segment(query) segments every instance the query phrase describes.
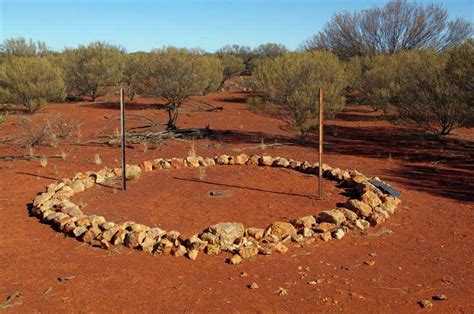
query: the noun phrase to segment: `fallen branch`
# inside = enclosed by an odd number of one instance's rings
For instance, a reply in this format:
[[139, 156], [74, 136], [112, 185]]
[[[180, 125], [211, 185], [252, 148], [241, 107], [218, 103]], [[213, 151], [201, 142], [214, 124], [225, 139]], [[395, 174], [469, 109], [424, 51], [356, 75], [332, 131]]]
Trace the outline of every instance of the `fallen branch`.
[[0, 156], [0, 161], [4, 161], [21, 160], [35, 160], [43, 158], [51, 159], [55, 158], [59, 158], [63, 159], [65, 158], [64, 155], [53, 155], [49, 156], [31, 155], [22, 155], [18, 156]]

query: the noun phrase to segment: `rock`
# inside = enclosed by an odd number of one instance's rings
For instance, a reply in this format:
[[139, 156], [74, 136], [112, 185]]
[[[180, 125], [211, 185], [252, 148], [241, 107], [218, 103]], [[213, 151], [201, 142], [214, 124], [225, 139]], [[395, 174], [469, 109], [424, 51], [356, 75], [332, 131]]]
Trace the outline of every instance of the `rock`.
[[196, 157], [188, 156], [184, 161], [184, 162], [188, 167], [192, 167], [196, 168], [200, 166], [199, 159]]
[[107, 241], [112, 242], [112, 240], [115, 235], [119, 230], [120, 229], [118, 226], [114, 226], [104, 231], [101, 237]]
[[209, 192], [209, 195], [212, 196], [221, 196], [225, 195], [225, 191], [221, 190], [213, 190]]
[[382, 204], [382, 202], [379, 198], [375, 193], [371, 191], [367, 191], [360, 198], [362, 202], [368, 205], [373, 208], [378, 206]]
[[137, 223], [133, 223], [127, 228], [131, 231], [139, 232], [142, 231], [146, 231], [150, 229], [148, 226], [141, 224]]
[[321, 233], [330, 232], [334, 231], [337, 227], [337, 225], [333, 223], [324, 222], [320, 222], [322, 223], [317, 224], [315, 228], [314, 229], [316, 232]]
[[187, 252], [186, 248], [182, 245], [180, 245], [172, 249], [172, 255], [176, 257], [184, 256]]
[[367, 260], [369, 261], [366, 261], [363, 263], [369, 266], [374, 266], [375, 265], [375, 261], [371, 260]]
[[271, 255], [272, 253], [271, 249], [268, 247], [258, 246], [258, 253], [262, 255]]
[[301, 166], [301, 162], [297, 161], [294, 161], [294, 160], [290, 162], [288, 168], [295, 170], [296, 169], [300, 167]]
[[133, 248], [137, 248], [144, 240], [146, 236], [146, 233], [143, 231], [130, 231], [132, 232], [128, 233], [126, 237], [124, 242], [127, 247]]
[[60, 190], [55, 193], [53, 197], [56, 199], [61, 200], [69, 200], [74, 194], [74, 192], [72, 188], [68, 186], [63, 186]]
[[393, 215], [395, 212], [397, 206], [394, 203], [390, 202], [384, 202], [383, 204], [382, 202], [381, 208], [385, 211], [390, 215]]
[[248, 277], [248, 273], [244, 272], [241, 272], [240, 276], [241, 278]]
[[308, 238], [313, 236], [314, 235], [314, 231], [312, 229], [308, 228], [303, 228], [303, 234], [302, 232], [303, 237]]
[[343, 207], [347, 208], [352, 211], [356, 213], [359, 217], [369, 217], [372, 212], [372, 208], [368, 205], [358, 200], [352, 199], [345, 203]]
[[436, 301], [447, 300], [447, 296], [443, 294], [438, 294], [440, 295], [435, 295], [431, 298]]
[[86, 227], [90, 226], [91, 224], [90, 220], [86, 217], [81, 217], [83, 218], [79, 218], [76, 222], [76, 225]]
[[384, 210], [380, 207], [376, 207], [372, 210], [376, 213], [377, 213], [381, 214], [385, 219], [388, 219], [390, 217], [389, 213]]
[[212, 158], [206, 157], [204, 160], [204, 164], [208, 166], [216, 165], [215, 164], [215, 160]]
[[217, 255], [221, 253], [221, 248], [220, 246], [215, 244], [210, 244], [212, 245], [207, 245], [204, 250], [206, 254], [211, 255]]
[[248, 155], [244, 154], [241, 154], [235, 157], [235, 164], [240, 165], [244, 165], [248, 162], [249, 158]]
[[171, 158], [170, 162], [169, 160], [170, 166], [171, 168], [176, 169], [180, 169], [184, 166], [185, 166], [184, 160], [181, 158]]
[[343, 238], [345, 235], [345, 233], [343, 229], [341, 228], [339, 229], [338, 229], [334, 232], [332, 234], [333, 237], [339, 240]]
[[288, 293], [287, 290], [281, 287], [277, 290], [277, 292], [280, 296], [284, 296], [289, 294]]
[[170, 161], [166, 160], [161, 160], [160, 163], [162, 169], [171, 169], [172, 167]]
[[153, 165], [152, 161], [143, 161], [141, 165], [140, 166], [142, 170], [142, 171], [147, 172], [151, 172], [153, 169]]
[[290, 163], [287, 159], [283, 158], [277, 158], [279, 159], [275, 159], [272, 164], [273, 167], [288, 167]]
[[94, 228], [99, 228], [99, 226], [107, 222], [103, 216], [93, 215], [89, 215], [88, 218], [90, 222], [91, 226], [96, 227]]
[[170, 254], [174, 246], [174, 243], [168, 239], [164, 238], [162, 239], [161, 239], [157, 246], [156, 251], [161, 252], [161, 253], [166, 255]]
[[288, 251], [288, 247], [283, 244], [284, 243], [278, 242], [280, 243], [275, 244], [273, 247], [274, 250], [281, 254], [284, 254]]
[[254, 238], [257, 240], [259, 240], [263, 238], [264, 232], [265, 230], [260, 228], [250, 227], [251, 228], [247, 228], [245, 233], [246, 235]]
[[247, 165], [254, 165], [254, 166], [259, 164], [259, 162], [260, 156], [258, 155], [251, 155], [248, 160], [246, 164]]
[[337, 210], [331, 210], [327, 211], [322, 211], [319, 215], [319, 221], [322, 222], [332, 223], [338, 225], [340, 225], [346, 221], [345, 215], [341, 212]]
[[235, 254], [232, 258], [229, 259], [229, 263], [232, 265], [237, 265], [241, 263], [242, 262], [242, 258], [239, 254]]
[[341, 212], [345, 216], [346, 220], [351, 222], [355, 221], [358, 217], [356, 213], [346, 208], [342, 207], [336, 209]]
[[140, 243], [140, 247], [142, 251], [150, 253], [152, 253], [157, 243], [156, 239], [152, 238], [154, 237], [149, 237], [145, 235], [144, 240]]
[[221, 165], [228, 165], [229, 163], [229, 156], [225, 155], [220, 155], [222, 156], [217, 157], [216, 162], [216, 164]]
[[326, 242], [332, 239], [332, 236], [330, 232], [323, 232], [325, 233], [320, 233], [319, 236], [320, 239]]
[[140, 167], [136, 165], [130, 165], [126, 167], [126, 180], [134, 180], [139, 179], [142, 171]]
[[421, 307], [424, 308], [429, 308], [433, 306], [433, 303], [431, 301], [427, 299], [424, 299], [418, 302]]
[[196, 260], [198, 255], [198, 251], [196, 250], [189, 250], [187, 254], [188, 258], [194, 261], [195, 260]]
[[85, 190], [85, 186], [83, 182], [79, 180], [76, 181], [71, 184], [71, 188], [74, 192], [75, 193], [79, 193], [84, 191]]
[[80, 217], [84, 215], [82, 211], [80, 210], [78, 206], [71, 206], [69, 207], [63, 207], [61, 208], [61, 212], [68, 215], [72, 217]]
[[187, 239], [186, 242], [186, 247], [200, 251], [204, 250], [208, 244], [208, 241], [201, 240], [198, 236], [199, 235], [194, 235]]
[[119, 229], [112, 239], [112, 243], [115, 245], [120, 245], [124, 243], [127, 233], [124, 229]]
[[370, 215], [369, 220], [371, 226], [376, 226], [381, 224], [385, 222], [386, 220], [382, 214], [378, 213], [374, 213]]
[[235, 240], [244, 236], [245, 227], [240, 223], [226, 222], [222, 222], [209, 227], [209, 232], [214, 235], [215, 235], [217, 239], [217, 243], [223, 246], [229, 246], [233, 244]]
[[240, 247], [238, 251], [239, 255], [244, 259], [247, 259], [255, 256], [258, 255], [258, 249], [256, 245], [250, 245], [248, 246]]
[[251, 289], [258, 289], [259, 287], [257, 283], [253, 282], [252, 284], [248, 285], [248, 288]]
[[361, 230], [363, 230], [367, 229], [370, 225], [371, 224], [367, 221], [363, 219], [358, 219], [354, 222], [354, 226]]
[[297, 219], [292, 223], [298, 228], [312, 228], [316, 223], [316, 219], [314, 216], [310, 215], [309, 216], [305, 216]]
[[86, 227], [82, 226], [78, 226], [71, 232], [73, 233], [74, 237], [78, 238], [79, 237], [83, 234], [89, 230]]
[[273, 158], [270, 156], [261, 156], [258, 161], [258, 164], [261, 166], [272, 166], [273, 162]]
[[93, 239], [97, 238], [100, 234], [101, 236], [101, 230], [97, 227], [91, 227], [86, 232], [82, 234], [81, 239], [82, 241], [87, 243], [91, 243]]
[[287, 237], [290, 236], [296, 235], [297, 232], [293, 225], [287, 222], [273, 222], [265, 231], [265, 237], [271, 236], [277, 239], [282, 239]]

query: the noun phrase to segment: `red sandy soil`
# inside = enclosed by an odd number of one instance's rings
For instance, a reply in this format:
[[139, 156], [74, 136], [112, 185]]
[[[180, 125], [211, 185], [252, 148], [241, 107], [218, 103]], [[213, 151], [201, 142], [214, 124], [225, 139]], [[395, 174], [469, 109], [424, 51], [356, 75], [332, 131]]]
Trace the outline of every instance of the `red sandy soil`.
[[[196, 261], [168, 256], [153, 256], [126, 248], [112, 252], [90, 247], [54, 231], [28, 214], [28, 205], [36, 193], [54, 180], [72, 176], [77, 172], [119, 166], [119, 148], [63, 143], [57, 147], [37, 147], [35, 153], [51, 155], [67, 152], [67, 159], [49, 159], [45, 168], [37, 161], [0, 161], [0, 305], [8, 295], [20, 290], [21, 295], [11, 302], [11, 310], [21, 312], [98, 311], [197, 312], [269, 312], [414, 312], [422, 310], [416, 302], [440, 294], [447, 295], [446, 301], [434, 301], [433, 312], [474, 312], [473, 281], [474, 166], [474, 139], [472, 130], [462, 129], [442, 140], [387, 123], [367, 107], [349, 107], [326, 126], [326, 162], [333, 166], [358, 169], [369, 176], [378, 176], [402, 192], [402, 203], [397, 213], [381, 226], [364, 233], [351, 233], [343, 239], [291, 248], [285, 255], [260, 256], [235, 267], [224, 262], [228, 255], [210, 256], [200, 255]], [[206, 180], [213, 184], [197, 182], [195, 169], [146, 174], [141, 180], [131, 183], [127, 195], [109, 188], [95, 188], [78, 196], [86, 204], [85, 211], [104, 215], [111, 220], [128, 219], [192, 233], [220, 220], [240, 220], [249, 225], [262, 226], [274, 219], [288, 219], [332, 207], [344, 198], [330, 181], [325, 184], [330, 194], [322, 202], [304, 197], [316, 193], [316, 178], [275, 169], [226, 166], [206, 169]], [[194, 141], [198, 155], [253, 153], [317, 161], [316, 133], [305, 142], [297, 140], [297, 134], [286, 130], [280, 120], [250, 112], [245, 104], [245, 93], [217, 93], [204, 97], [197, 97], [186, 104], [178, 122], [180, 128], [204, 128], [207, 123], [220, 136]], [[82, 142], [96, 138], [103, 132], [110, 134], [117, 128], [118, 104], [109, 102], [100, 104], [82, 103], [52, 104], [30, 118], [39, 121], [59, 115], [82, 121]], [[186, 156], [190, 148], [190, 141], [168, 141], [156, 147], [136, 145], [128, 150], [129, 163], [138, 163], [146, 159]], [[129, 127], [143, 125], [137, 115], [164, 121], [166, 114], [158, 108], [156, 100], [140, 98], [128, 106], [130, 116]], [[0, 129], [1, 138], [20, 135], [20, 115], [12, 115]], [[16, 142], [0, 143], [0, 155], [23, 155], [29, 151]], [[223, 111], [209, 112], [195, 111], [203, 101], [224, 107]], [[212, 199], [205, 194], [214, 188], [229, 191], [228, 197]], [[256, 148], [262, 143], [282, 143], [286, 145]], [[276, 292], [282, 286], [289, 294], [281, 297]], [[57, 277], [76, 276], [62, 284]], [[103, 164], [96, 165], [93, 158], [100, 154]], [[252, 290], [246, 287], [255, 281], [260, 289]], [[321, 280], [319, 284], [309, 286], [308, 281]], [[366, 261], [375, 261], [372, 267]]]

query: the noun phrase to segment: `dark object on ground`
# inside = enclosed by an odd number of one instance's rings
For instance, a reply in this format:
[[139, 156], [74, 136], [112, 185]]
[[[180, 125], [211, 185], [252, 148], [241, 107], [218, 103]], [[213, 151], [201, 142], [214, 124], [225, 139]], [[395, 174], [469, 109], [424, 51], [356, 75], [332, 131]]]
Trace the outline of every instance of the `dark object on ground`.
[[211, 196], [221, 196], [225, 194], [225, 191], [221, 190], [213, 190], [215, 191], [210, 191], [209, 194]]
[[400, 192], [397, 191], [391, 187], [385, 184], [380, 181], [375, 179], [372, 179], [368, 181], [376, 187], [388, 193], [392, 196], [397, 197], [395, 198], [400, 198]]

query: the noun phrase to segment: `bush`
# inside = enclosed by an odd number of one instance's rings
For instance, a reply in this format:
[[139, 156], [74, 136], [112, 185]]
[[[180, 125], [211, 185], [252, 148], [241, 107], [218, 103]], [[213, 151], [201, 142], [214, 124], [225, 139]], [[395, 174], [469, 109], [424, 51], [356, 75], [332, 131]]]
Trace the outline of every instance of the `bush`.
[[132, 102], [134, 98], [143, 91], [143, 86], [140, 84], [145, 80], [139, 76], [143, 73], [143, 68], [146, 64], [147, 53], [137, 52], [126, 55], [125, 62], [123, 77], [123, 82], [125, 85], [125, 93]]
[[447, 135], [455, 128], [463, 126], [472, 126], [474, 118], [473, 97], [472, 93], [474, 64], [474, 51], [472, 46], [465, 45], [442, 54], [438, 54], [434, 52], [403, 53], [396, 56], [400, 65], [400, 69], [398, 73], [399, 89], [397, 100], [399, 119], [403, 122], [422, 127], [427, 130], [442, 135]]
[[167, 105], [168, 118], [167, 129], [176, 129], [176, 123], [179, 113], [179, 108], [185, 100], [194, 95], [201, 95], [216, 90], [222, 80], [222, 66], [220, 61], [216, 56], [204, 55], [198, 51], [192, 51], [185, 49], [179, 49], [172, 47], [155, 50], [147, 56], [146, 64], [141, 75], [143, 88], [146, 95], [154, 97], [161, 97], [167, 100]]
[[120, 47], [108, 44], [104, 42], [95, 42], [86, 46], [82, 45], [75, 49], [66, 49], [63, 53], [62, 60], [62, 64], [67, 90], [69, 94], [81, 97], [84, 96], [90, 96], [94, 102], [97, 97], [105, 94], [105, 87], [118, 85], [123, 80], [124, 60], [124, 52]]
[[48, 48], [44, 42], [40, 41], [34, 42], [31, 38], [28, 42], [23, 36], [18, 38], [13, 38], [5, 39], [0, 46], [0, 53], [8, 57], [15, 56], [44, 56], [52, 53]]
[[315, 119], [318, 115], [319, 108], [319, 89], [324, 88], [325, 116], [329, 118], [344, 107], [344, 98], [340, 93], [347, 83], [343, 67], [336, 56], [329, 52], [307, 52], [305, 53], [288, 53], [273, 59], [267, 59], [257, 66], [254, 72], [253, 89], [262, 99], [265, 106], [271, 104], [280, 108], [284, 114], [282, 118], [292, 127], [298, 130], [301, 138], [305, 138], [308, 132], [316, 123]]
[[47, 59], [38, 57], [11, 57], [4, 63], [0, 65], [0, 103], [14, 103], [24, 105], [30, 113], [37, 112], [47, 101], [61, 101], [65, 98], [64, 86], [64, 82], [61, 76], [59, 68], [52, 65]]
[[221, 60], [223, 71], [223, 78], [219, 87], [220, 89], [228, 79], [237, 75], [240, 75], [245, 69], [245, 65], [242, 59], [239, 57], [232, 55], [227, 55], [229, 54], [221, 56]]

